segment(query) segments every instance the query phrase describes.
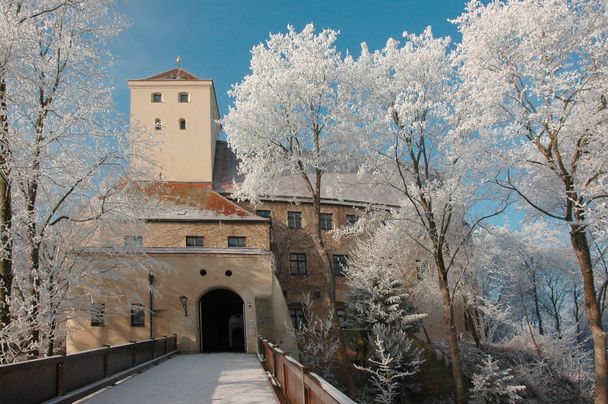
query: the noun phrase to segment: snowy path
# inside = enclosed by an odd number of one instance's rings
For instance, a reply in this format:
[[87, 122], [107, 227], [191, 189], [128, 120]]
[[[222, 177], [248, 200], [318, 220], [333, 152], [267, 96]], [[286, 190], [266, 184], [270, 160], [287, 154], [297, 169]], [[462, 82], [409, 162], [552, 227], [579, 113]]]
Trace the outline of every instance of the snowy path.
[[260, 403], [269, 404], [278, 403], [259, 361], [255, 355], [234, 353], [215, 353], [207, 354], [178, 355], [119, 384], [108, 388], [87, 400], [83, 400], [86, 404], [159, 403]]

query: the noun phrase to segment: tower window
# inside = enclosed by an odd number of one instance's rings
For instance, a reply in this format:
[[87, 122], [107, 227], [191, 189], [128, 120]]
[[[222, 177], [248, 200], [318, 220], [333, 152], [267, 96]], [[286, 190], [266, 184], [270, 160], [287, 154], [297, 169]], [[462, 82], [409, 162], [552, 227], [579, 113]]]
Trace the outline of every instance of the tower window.
[[162, 128], [162, 123], [160, 119], [159, 118], [155, 118], [154, 123], [155, 130], [161, 130]]
[[189, 101], [189, 93], [185, 92], [180, 92], [178, 95], [178, 102], [181, 103], [188, 103]]
[[156, 92], [157, 93], [152, 93], [151, 100], [154, 103], [161, 103], [162, 101], [162, 93]]
[[180, 119], [179, 120], [179, 129], [181, 130], [185, 130], [186, 128], [186, 120], [182, 118]]

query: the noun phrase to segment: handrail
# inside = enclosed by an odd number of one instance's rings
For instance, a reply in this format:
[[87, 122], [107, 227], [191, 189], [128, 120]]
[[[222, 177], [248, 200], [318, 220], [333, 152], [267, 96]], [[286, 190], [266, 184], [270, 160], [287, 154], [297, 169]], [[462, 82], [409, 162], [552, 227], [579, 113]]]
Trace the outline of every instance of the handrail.
[[90, 394], [100, 389], [180, 352], [177, 347], [177, 334], [160, 338], [132, 342], [115, 346], [106, 346], [67, 355], [59, 355], [0, 366], [0, 402], [26, 404], [47, 401], [54, 403], [71, 402]]
[[258, 354], [262, 362], [265, 369], [279, 388], [283, 397], [288, 404], [352, 404], [356, 403], [318, 375], [308, 370], [295, 359], [261, 336], [258, 336]]

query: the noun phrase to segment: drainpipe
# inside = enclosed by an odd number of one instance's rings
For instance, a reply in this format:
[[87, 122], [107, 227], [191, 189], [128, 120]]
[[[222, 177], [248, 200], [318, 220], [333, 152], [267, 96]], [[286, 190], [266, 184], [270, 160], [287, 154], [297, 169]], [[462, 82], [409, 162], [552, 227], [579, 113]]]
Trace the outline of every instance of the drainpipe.
[[150, 339], [154, 338], [153, 329], [153, 320], [155, 313], [154, 314], [153, 298], [153, 294], [152, 287], [154, 280], [154, 275], [150, 273], [148, 276], [149, 286], [150, 286], [149, 295], [150, 318], [149, 325], [150, 329], [149, 331], [150, 335]]

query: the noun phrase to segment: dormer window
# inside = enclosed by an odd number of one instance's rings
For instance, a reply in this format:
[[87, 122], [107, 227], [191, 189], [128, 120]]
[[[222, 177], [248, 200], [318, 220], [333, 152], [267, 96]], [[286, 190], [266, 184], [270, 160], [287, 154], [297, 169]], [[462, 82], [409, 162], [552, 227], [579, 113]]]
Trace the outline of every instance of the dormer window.
[[154, 123], [155, 130], [161, 130], [162, 128], [162, 123], [160, 119], [159, 118], [155, 118]]
[[185, 130], [186, 128], [186, 120], [182, 118], [180, 119], [179, 120], [179, 129], [181, 130]]
[[154, 93], [152, 93], [152, 96], [151, 101], [154, 103], [161, 103], [162, 101], [162, 93], [158, 92]]
[[189, 93], [185, 92], [180, 92], [178, 95], [178, 102], [181, 103], [188, 103], [189, 101]]

